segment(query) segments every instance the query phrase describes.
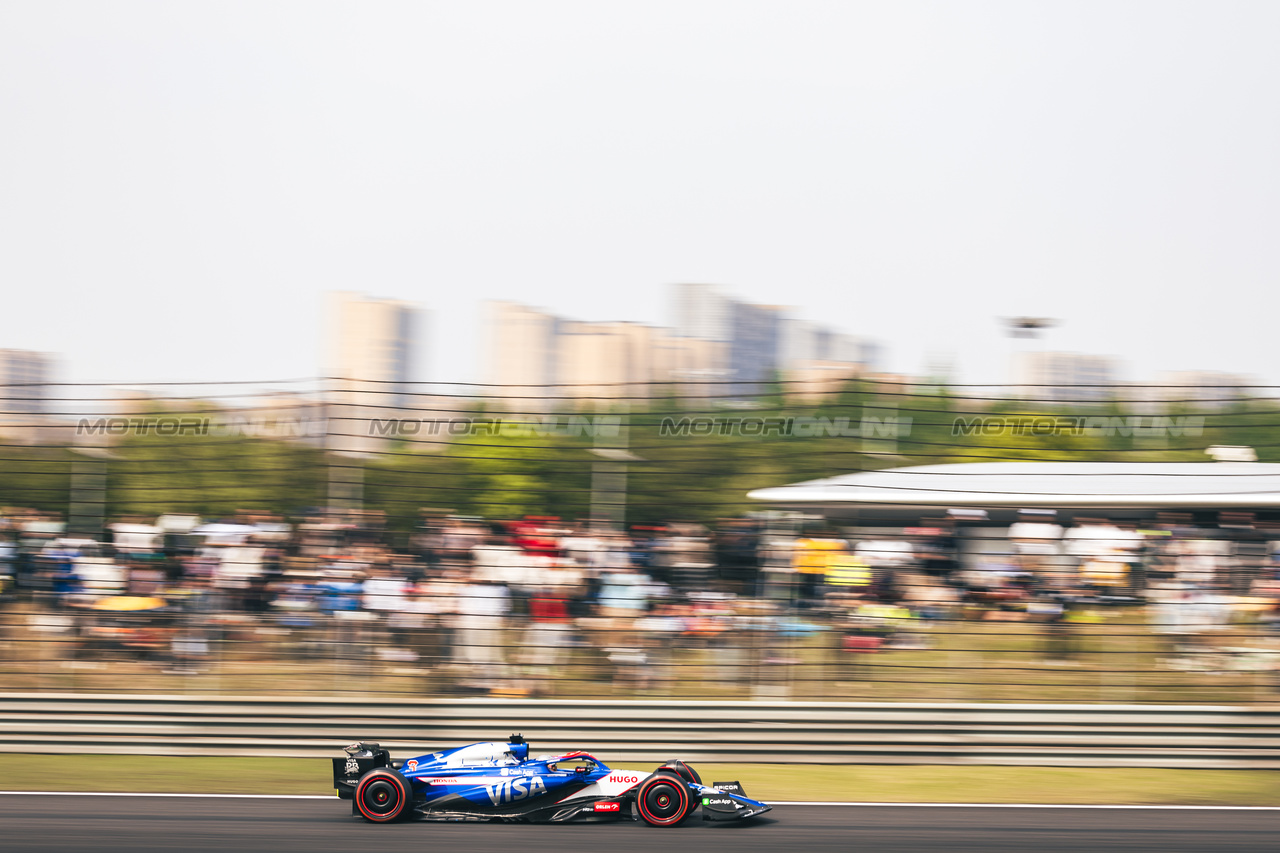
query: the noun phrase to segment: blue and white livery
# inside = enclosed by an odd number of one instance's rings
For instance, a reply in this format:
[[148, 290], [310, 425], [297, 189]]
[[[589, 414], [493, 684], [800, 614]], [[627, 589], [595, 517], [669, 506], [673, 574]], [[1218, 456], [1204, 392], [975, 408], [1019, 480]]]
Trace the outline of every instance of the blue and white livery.
[[347, 758], [333, 758], [334, 785], [339, 797], [352, 800], [353, 814], [379, 824], [414, 816], [434, 820], [496, 820], [550, 822], [600, 822], [639, 818], [652, 826], [675, 826], [701, 807], [703, 820], [739, 820], [763, 814], [772, 807], [746, 797], [739, 782], [723, 782], [705, 786], [694, 770], [682, 761], [671, 761], [651, 772], [611, 768], [590, 754], [579, 751], [530, 758], [529, 744], [518, 734], [503, 742], [484, 742], [426, 754], [397, 763], [378, 743], [359, 742], [346, 748]]

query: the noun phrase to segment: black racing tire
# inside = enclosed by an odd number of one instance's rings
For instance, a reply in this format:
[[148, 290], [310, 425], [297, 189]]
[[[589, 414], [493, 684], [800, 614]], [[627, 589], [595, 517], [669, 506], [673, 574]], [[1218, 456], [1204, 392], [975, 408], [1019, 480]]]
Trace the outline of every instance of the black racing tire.
[[659, 769], [673, 772], [690, 782], [701, 785], [702, 781], [698, 773], [691, 766], [680, 760], [673, 760], [665, 764]]
[[664, 827], [674, 826], [680, 823], [692, 812], [694, 805], [686, 780], [674, 773], [665, 770], [658, 772], [642, 783], [635, 797], [636, 808], [641, 818], [651, 826]]
[[387, 767], [373, 768], [362, 776], [356, 787], [354, 794], [354, 801], [359, 812], [366, 820], [377, 823], [386, 823], [398, 820], [410, 813], [413, 799], [412, 789], [407, 779], [397, 771]]

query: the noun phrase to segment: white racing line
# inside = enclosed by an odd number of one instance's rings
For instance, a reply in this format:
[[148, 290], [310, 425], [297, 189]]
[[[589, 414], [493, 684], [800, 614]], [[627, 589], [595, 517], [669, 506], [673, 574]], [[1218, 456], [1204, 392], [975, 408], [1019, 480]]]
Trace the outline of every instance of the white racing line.
[[[934, 803], [843, 801], [770, 801], [770, 806], [878, 807], [933, 808], [1042, 809], [1184, 810], [1280, 811], [1280, 806], [1184, 805], [1103, 804], [1099, 805], [1078, 804], [990, 803]], [[293, 800], [335, 800], [334, 795], [275, 795], [253, 794], [86, 792], [49, 791], [0, 791], [0, 796], [135, 797], [238, 799]]]
[[337, 798], [332, 795], [271, 795], [249, 794], [189, 793], [139, 793], [117, 792], [77, 792], [55, 791], [46, 792], [26, 791], [0, 791], [0, 796], [82, 796], [105, 797], [153, 797], [176, 798], [220, 798], [243, 799], [304, 800], [332, 800]]
[[1047, 804], [1025, 803], [952, 803], [878, 802], [794, 801], [768, 803], [773, 805], [820, 806], [873, 807], [942, 808], [1032, 809], [1071, 809], [1168, 810], [1239, 810], [1280, 811], [1280, 806], [1255, 806], [1151, 804]]

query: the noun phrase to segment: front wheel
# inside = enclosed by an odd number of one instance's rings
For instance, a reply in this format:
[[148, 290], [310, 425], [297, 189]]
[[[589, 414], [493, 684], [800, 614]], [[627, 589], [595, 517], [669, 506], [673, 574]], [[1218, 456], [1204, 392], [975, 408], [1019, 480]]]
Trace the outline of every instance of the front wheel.
[[642, 784], [636, 796], [637, 810], [644, 821], [653, 826], [673, 826], [681, 822], [693, 810], [687, 782], [674, 774], [664, 773], [654, 776]]
[[407, 813], [412, 800], [411, 789], [407, 780], [397, 771], [385, 767], [372, 769], [361, 778], [354, 793], [354, 800], [361, 815], [368, 820], [374, 822], [389, 822], [399, 819]]

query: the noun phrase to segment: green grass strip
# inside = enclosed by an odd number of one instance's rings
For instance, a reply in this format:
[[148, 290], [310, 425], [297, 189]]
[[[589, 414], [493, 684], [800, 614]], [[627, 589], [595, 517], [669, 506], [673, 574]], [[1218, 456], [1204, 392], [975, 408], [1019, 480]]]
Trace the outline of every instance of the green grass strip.
[[[697, 763], [696, 767], [705, 782], [741, 780], [748, 795], [768, 801], [843, 801], [1106, 804], [1280, 805], [1280, 771], [1122, 768], [1049, 768], [1043, 767], [730, 764]], [[166, 793], [331, 794], [331, 765], [327, 759], [291, 758], [0, 754], [0, 790]], [[635, 762], [617, 762], [628, 769], [649, 770]]]

